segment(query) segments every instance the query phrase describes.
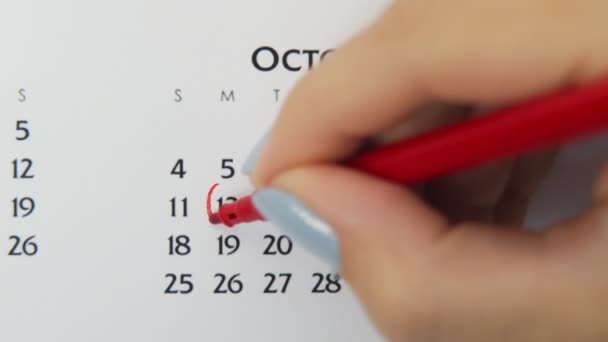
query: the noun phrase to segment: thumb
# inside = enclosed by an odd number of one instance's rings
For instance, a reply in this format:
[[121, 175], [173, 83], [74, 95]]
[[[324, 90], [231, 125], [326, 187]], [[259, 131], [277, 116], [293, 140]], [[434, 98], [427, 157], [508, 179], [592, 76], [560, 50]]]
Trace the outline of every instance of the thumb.
[[395, 253], [391, 246], [396, 245], [395, 250], [403, 250], [404, 256], [416, 254], [432, 243], [447, 227], [447, 223], [441, 215], [428, 207], [415, 195], [404, 188], [368, 175], [349, 169], [334, 165], [299, 167], [283, 173], [273, 180], [273, 187], [284, 190], [302, 201], [307, 209], [326, 222], [339, 242], [339, 251], [342, 258], [340, 267], [341, 271], [349, 273], [351, 263], [357, 263], [357, 268], [361, 268], [361, 263], [367, 264], [373, 263], [372, 256], [382, 260], [388, 259], [386, 253]]
[[[335, 165], [325, 165], [297, 168], [284, 172], [274, 179], [272, 186], [285, 191], [286, 196], [293, 196], [306, 206], [305, 210], [320, 218], [330, 227], [331, 233], [319, 238], [318, 220], [301, 219], [301, 209], [286, 209], [287, 198], [270, 204], [264, 192], [276, 190], [261, 190], [259, 197], [254, 197], [255, 204], [264, 216], [284, 230], [300, 244], [326, 259], [332, 259], [334, 255], [340, 260], [325, 260], [340, 268], [341, 276], [348, 281], [380, 330], [384, 332], [397, 330], [383, 325], [396, 321], [384, 316], [391, 316], [385, 305], [403, 291], [403, 285], [408, 283], [408, 269], [408, 260], [413, 264], [447, 229], [447, 221], [437, 212], [427, 206], [407, 189], [365, 174]], [[319, 250], [333, 248], [337, 251]]]

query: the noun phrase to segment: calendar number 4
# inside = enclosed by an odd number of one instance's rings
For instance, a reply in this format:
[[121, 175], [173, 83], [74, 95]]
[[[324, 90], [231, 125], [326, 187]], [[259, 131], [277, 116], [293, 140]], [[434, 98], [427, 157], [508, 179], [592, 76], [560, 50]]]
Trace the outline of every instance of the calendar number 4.
[[179, 159], [175, 164], [171, 172], [171, 175], [174, 175], [179, 177], [180, 178], [184, 178], [187, 172], [186, 171], [184, 165], [184, 161], [183, 159]]

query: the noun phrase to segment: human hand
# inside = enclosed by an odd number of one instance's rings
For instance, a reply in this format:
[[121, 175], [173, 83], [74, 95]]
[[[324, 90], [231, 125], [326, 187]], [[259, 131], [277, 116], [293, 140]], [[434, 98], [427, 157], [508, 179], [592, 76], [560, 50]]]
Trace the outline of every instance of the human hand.
[[579, 217], [539, 233], [524, 232], [520, 227], [528, 200], [550, 166], [552, 151], [540, 153], [517, 160], [497, 163], [429, 183], [415, 192], [341, 166], [337, 163], [351, 156], [367, 138], [397, 131], [416, 134], [470, 115], [470, 109], [500, 106], [564, 87], [586, 83], [608, 73], [608, 52], [605, 25], [608, 2], [585, 0], [577, 2], [538, 0], [493, 1], [459, 0], [450, 2], [406, 0], [394, 2], [377, 22], [331, 55], [298, 84], [286, 102], [271, 133], [247, 163], [259, 192], [257, 204], [264, 215], [328, 262], [339, 265], [342, 276], [348, 280], [382, 334], [395, 341], [601, 341], [608, 339], [606, 320], [608, 297], [608, 272], [604, 272], [604, 260], [608, 260], [608, 168], [601, 174], [594, 191], [594, 207]]

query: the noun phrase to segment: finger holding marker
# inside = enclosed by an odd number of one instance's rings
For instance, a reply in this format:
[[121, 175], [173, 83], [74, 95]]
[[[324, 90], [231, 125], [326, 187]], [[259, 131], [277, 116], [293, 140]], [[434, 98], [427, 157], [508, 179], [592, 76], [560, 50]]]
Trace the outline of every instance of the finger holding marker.
[[264, 217], [279, 226], [306, 248], [338, 267], [354, 289], [382, 333], [394, 340], [423, 341], [501, 341], [508, 334], [513, 340], [538, 341], [604, 340], [608, 334], [601, 321], [608, 299], [608, 276], [600, 269], [608, 255], [604, 236], [608, 228], [606, 188], [608, 171], [603, 171], [596, 186], [595, 207], [580, 217], [541, 235], [480, 223], [450, 225], [445, 216], [405, 188], [339, 165], [356, 151], [367, 138], [378, 135], [411, 118], [415, 110], [427, 104], [440, 102], [481, 106], [499, 106], [572, 85], [586, 83], [608, 72], [608, 50], [605, 46], [604, 13], [608, 13], [608, 3], [593, 1], [566, 4], [543, 0], [506, 2], [462, 0], [438, 5], [432, 1], [396, 1], [377, 22], [334, 53], [295, 87], [270, 134], [254, 149], [244, 168], [259, 189], [252, 201]]
[[[416, 115], [420, 108], [432, 103], [493, 107], [514, 102], [569, 85], [585, 83], [601, 74], [606, 68], [602, 61], [608, 57], [603, 44], [602, 28], [603, 16], [597, 14], [597, 6], [580, 5], [585, 13], [572, 17], [564, 10], [568, 20], [546, 15], [546, 7], [533, 3], [509, 2], [502, 4], [495, 2], [459, 1], [440, 8], [421, 2], [395, 2], [375, 24], [340, 48], [298, 84], [286, 102], [273, 130], [259, 142], [244, 169], [252, 173], [253, 184], [261, 188], [268, 185], [276, 174], [296, 166], [345, 160], [356, 150], [366, 138], [382, 134], [398, 124], [409, 121], [410, 131], [427, 128], [428, 116]], [[479, 219], [489, 222], [520, 222], [525, 210], [521, 203], [526, 202], [540, 183], [551, 162], [553, 153], [549, 152], [514, 163], [507, 161], [443, 179], [427, 186], [425, 197], [452, 220]], [[515, 16], [518, 21], [518, 31], [506, 30]], [[436, 125], [451, 121], [447, 114], [444, 120], [437, 120]], [[585, 46], [581, 46], [581, 34], [585, 37]], [[506, 214], [519, 217], [514, 220]], [[560, 7], [550, 4], [554, 10]]]
[[[593, 6], [577, 8], [583, 15], [571, 19], [567, 11], [562, 12], [567, 19], [546, 15], [546, 8], [539, 3], [459, 1], [448, 9], [424, 2], [396, 2], [368, 29], [337, 50], [298, 84], [287, 100], [272, 130], [253, 150], [244, 167], [256, 186], [262, 189], [272, 184], [280, 173], [299, 167], [339, 162], [351, 156], [368, 137], [379, 135], [412, 116], [415, 110], [427, 104], [440, 102], [494, 106], [518, 101], [573, 84], [581, 84], [598, 77], [608, 68], [601, 60], [607, 60], [608, 49], [597, 51], [581, 47], [580, 37], [584, 36], [592, 48], [599, 46], [604, 37], [597, 29], [603, 25], [604, 19]], [[456, 188], [467, 196], [481, 178], [475, 174], [464, 183], [457, 179], [442, 185], [450, 190]], [[501, 191], [485, 194], [489, 186], [480, 185], [478, 196], [483, 199], [472, 204], [488, 204], [489, 210], [501, 200]], [[503, 30], [514, 16], [518, 18], [518, 32]], [[516, 185], [528, 183], [525, 177], [518, 176]], [[282, 182], [283, 190], [289, 191], [293, 184]], [[311, 194], [320, 192], [319, 187], [308, 187]], [[455, 192], [435, 191], [440, 195]], [[492, 177], [484, 177], [490, 185]], [[476, 15], [483, 9], [485, 16]], [[338, 225], [335, 230], [347, 229]], [[532, 74], [536, 77], [521, 77]]]
[[[376, 23], [336, 51], [298, 83], [288, 98], [272, 130], [258, 148], [245, 169], [252, 172], [252, 179], [258, 187], [266, 186], [280, 172], [301, 165], [336, 161], [349, 157], [365, 139], [382, 133], [411, 116], [415, 110], [431, 102], [492, 106], [511, 103], [569, 85], [583, 83], [600, 76], [606, 69], [607, 49], [595, 50], [604, 45], [603, 25], [605, 17], [594, 13], [608, 6], [604, 2], [599, 9], [589, 5], [580, 7], [587, 10], [574, 17], [564, 9], [564, 18], [546, 15], [546, 8], [532, 3], [527, 6], [520, 1], [500, 3], [496, 1], [458, 1], [448, 8], [416, 1], [394, 3]], [[518, 31], [506, 30], [515, 16]], [[483, 17], [477, 14], [485, 10]]]

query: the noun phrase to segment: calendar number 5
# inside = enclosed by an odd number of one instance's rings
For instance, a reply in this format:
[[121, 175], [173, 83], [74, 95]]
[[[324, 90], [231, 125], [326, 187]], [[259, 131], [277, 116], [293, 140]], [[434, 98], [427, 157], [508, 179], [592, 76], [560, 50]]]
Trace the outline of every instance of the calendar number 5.
[[235, 176], [235, 170], [233, 165], [234, 161], [233, 159], [222, 159], [221, 164], [221, 169], [226, 172], [220, 176], [224, 179], [229, 179]]
[[16, 123], [16, 131], [21, 134], [16, 135], [16, 140], [19, 141], [23, 141], [28, 139], [30, 135], [30, 131], [28, 127], [28, 121], [26, 120], [18, 120]]

